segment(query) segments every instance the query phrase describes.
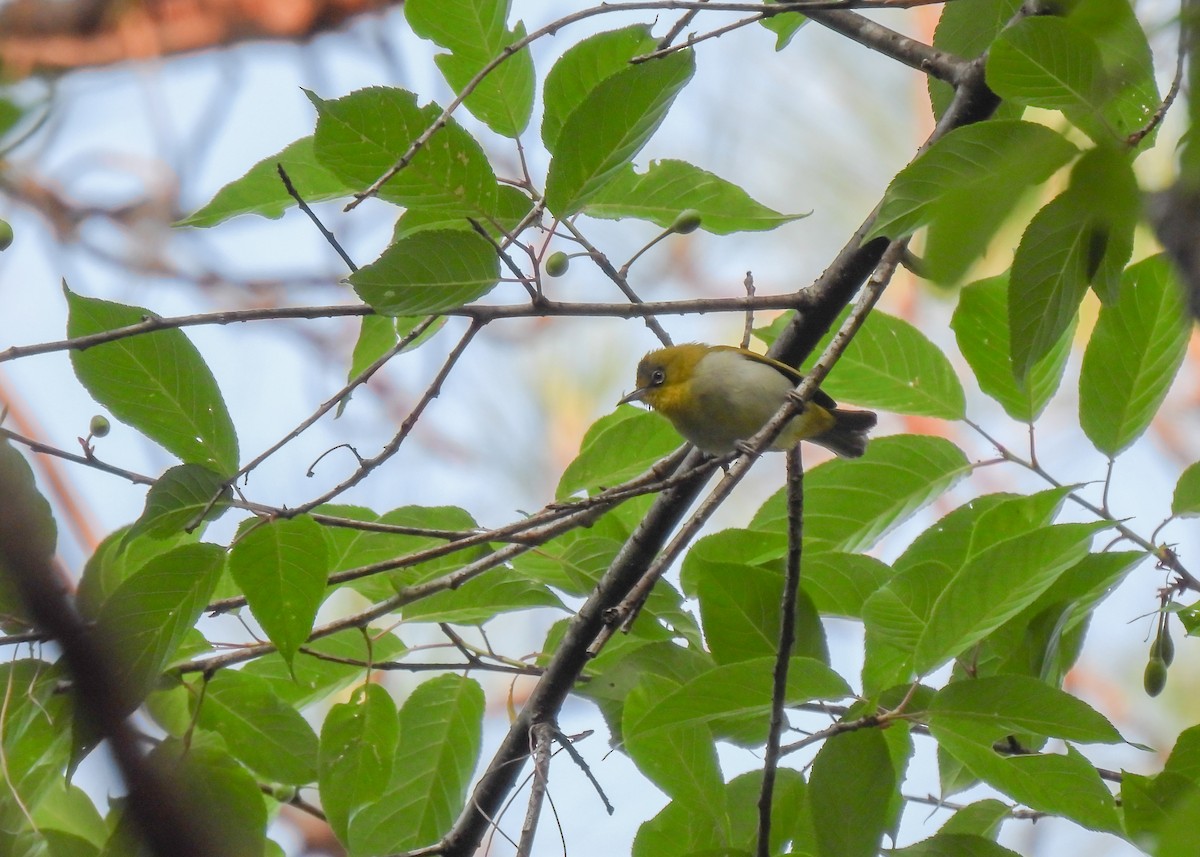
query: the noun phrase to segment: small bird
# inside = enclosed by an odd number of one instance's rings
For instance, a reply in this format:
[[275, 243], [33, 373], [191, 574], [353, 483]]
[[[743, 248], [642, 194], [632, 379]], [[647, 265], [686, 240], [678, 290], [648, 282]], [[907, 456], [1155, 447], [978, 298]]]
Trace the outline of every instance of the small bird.
[[[620, 399], [620, 403], [643, 402], [666, 417], [687, 440], [707, 453], [724, 454], [739, 448], [739, 443], [751, 437], [774, 415], [804, 376], [795, 368], [743, 348], [692, 343], [653, 350], [642, 359], [637, 367], [636, 390]], [[869, 430], [877, 424], [875, 412], [841, 409], [832, 398], [818, 389], [802, 411], [790, 421], [771, 447], [783, 451], [804, 438], [845, 457], [860, 457], [865, 451]]]

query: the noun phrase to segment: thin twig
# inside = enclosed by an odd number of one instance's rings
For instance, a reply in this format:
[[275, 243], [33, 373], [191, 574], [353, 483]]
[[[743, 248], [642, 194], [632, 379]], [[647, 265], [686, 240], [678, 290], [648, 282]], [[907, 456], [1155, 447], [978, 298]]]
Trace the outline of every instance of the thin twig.
[[358, 271], [358, 267], [349, 256], [333, 234], [319, 219], [299, 193], [292, 182], [282, 163], [276, 163], [276, 169], [287, 192], [297, 203], [299, 207], [316, 227], [332, 248], [336, 251], [343, 261], [352, 272]]
[[693, 9], [686, 12], [668, 31], [658, 43], [658, 48], [663, 49], [671, 45], [675, 40], [699, 13], [699, 9]]
[[607, 812], [610, 816], [614, 814], [615, 810], [597, 779], [594, 775], [590, 767], [579, 752], [574, 748], [574, 740], [555, 727], [554, 732], [555, 738], [588, 779], [600, 798]]
[[780, 741], [785, 719], [788, 669], [795, 638], [796, 606], [800, 585], [803, 524], [803, 468], [800, 443], [796, 443], [787, 453], [787, 499], [788, 543], [785, 577], [781, 607], [781, 618], [778, 645], [773, 675], [772, 702], [767, 743], [764, 752], [763, 773], [758, 806], [759, 812], [757, 850], [758, 857], [771, 857], [770, 838], [774, 789], [780, 750]]
[[[587, 240], [574, 223], [569, 221], [561, 221], [562, 225], [587, 252], [592, 260], [629, 300], [632, 304], [636, 305], [644, 303], [629, 284], [627, 278], [623, 272], [614, 267], [604, 254]], [[653, 315], [644, 315], [643, 321], [647, 328], [651, 330], [664, 346], [671, 346], [671, 338]]]
[[[741, 347], [748, 348], [750, 343], [753, 332], [754, 318], [754, 313], [753, 309], [748, 308], [745, 313], [745, 317]], [[752, 299], [755, 295], [755, 289], [754, 280], [752, 272], [747, 271], [743, 281], [743, 285], [745, 292], [747, 298]]]
[[1131, 148], [1137, 147], [1145, 137], [1152, 133], [1161, 123], [1180, 92], [1188, 53], [1187, 44], [1191, 28], [1182, 14], [1181, 17], [1175, 69], [1169, 90], [1153, 114], [1143, 126], [1126, 137], [1125, 144]]
[[396, 453], [407, 438], [430, 402], [440, 394], [441, 388], [449, 374], [475, 336], [483, 327], [482, 323], [473, 321], [450, 353], [426, 390], [402, 423], [398, 431], [377, 455], [362, 462], [352, 475], [325, 493], [297, 507], [292, 514], [302, 514], [328, 502], [359, 483]]
[[555, 728], [550, 722], [535, 724], [531, 731], [530, 738], [533, 745], [531, 754], [534, 762], [533, 780], [531, 785], [529, 803], [515, 857], [527, 857], [531, 854], [538, 821], [548, 785], [549, 773], [550, 750]]
[[[1123, 537], [1139, 546], [1178, 576], [1179, 584], [1193, 591], [1200, 592], [1200, 581], [1192, 575], [1172, 551], [1164, 551], [1129, 528], [1125, 522], [1110, 515], [1103, 508], [1092, 503], [1073, 490], [1067, 495], [1071, 500], [1114, 527]], [[1052, 486], [1058, 488], [1065, 487], [1056, 479], [1037, 462], [1024, 459], [1010, 450], [976, 423], [969, 419], [963, 419], [966, 424], [994, 446], [1005, 460], [1016, 464], [1035, 474]]]
[[[747, 297], [703, 298], [669, 301], [645, 301], [630, 303], [544, 301], [535, 306], [529, 304], [469, 305], [443, 311], [440, 315], [469, 318], [484, 324], [499, 320], [550, 317], [598, 317], [631, 319], [662, 315], [681, 315], [762, 310], [802, 310], [811, 307], [812, 297], [803, 291], [791, 293]], [[267, 321], [368, 316], [376, 314], [372, 308], [362, 305], [319, 306], [262, 308], [203, 313], [172, 317], [149, 316], [139, 322], [79, 337], [32, 344], [11, 346], [0, 352], [0, 363], [31, 356], [72, 350], [79, 351], [106, 343], [159, 331], [189, 327]]]

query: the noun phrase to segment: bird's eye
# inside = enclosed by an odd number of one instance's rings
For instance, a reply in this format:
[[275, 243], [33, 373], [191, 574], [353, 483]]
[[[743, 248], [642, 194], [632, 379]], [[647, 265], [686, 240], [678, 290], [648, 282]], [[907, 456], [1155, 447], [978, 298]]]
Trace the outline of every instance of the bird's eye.
[[665, 373], [663, 369], [659, 368], [654, 370], [651, 375], [651, 385], [656, 386], [662, 385], [665, 380]]

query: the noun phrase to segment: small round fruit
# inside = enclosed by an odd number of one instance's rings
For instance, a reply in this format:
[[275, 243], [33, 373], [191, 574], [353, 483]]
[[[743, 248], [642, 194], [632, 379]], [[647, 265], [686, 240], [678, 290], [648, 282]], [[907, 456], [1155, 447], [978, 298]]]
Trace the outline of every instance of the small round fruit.
[[1171, 665], [1175, 656], [1175, 645], [1165, 621], [1162, 630], [1157, 640], [1159, 650], [1159, 654], [1161, 658], [1167, 666]]
[[545, 265], [545, 270], [548, 275], [552, 277], [560, 277], [564, 275], [569, 268], [570, 260], [569, 256], [565, 253], [561, 251], [556, 251], [547, 258]]
[[99, 438], [105, 437], [109, 434], [111, 427], [110, 421], [102, 415], [96, 415], [91, 418], [89, 427], [89, 431], [92, 436]]
[[1151, 657], [1148, 662], [1143, 677], [1144, 690], [1150, 697], [1156, 697], [1164, 690], [1167, 678], [1167, 666], [1161, 657]]
[[14, 237], [13, 227], [7, 221], [0, 219], [0, 251], [6, 250], [13, 243]]
[[702, 220], [702, 216], [700, 212], [694, 209], [686, 209], [679, 214], [671, 225], [671, 231], [681, 234], [687, 234], [693, 232], [700, 227]]

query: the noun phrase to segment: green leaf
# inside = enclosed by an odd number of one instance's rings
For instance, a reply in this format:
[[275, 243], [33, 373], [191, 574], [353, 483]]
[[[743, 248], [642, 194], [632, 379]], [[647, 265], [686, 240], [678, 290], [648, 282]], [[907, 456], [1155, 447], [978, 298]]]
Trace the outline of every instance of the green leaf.
[[864, 240], [885, 236], [893, 239], [904, 238], [923, 226], [930, 226], [925, 262], [933, 280], [955, 282], [982, 254], [995, 231], [1027, 188], [1041, 183], [1069, 161], [1077, 150], [1064, 137], [1043, 125], [1013, 120], [992, 120], [954, 129], [902, 170], [889, 185], [875, 223]]
[[1163, 772], [1180, 776], [1195, 785], [1200, 787], [1200, 725], [1193, 725], [1183, 730], [1179, 735], [1163, 768]]
[[1032, 676], [1052, 685], [1059, 686], [1077, 659], [1095, 606], [1130, 572], [1147, 557], [1142, 551], [1109, 551], [1102, 553], [1090, 553], [1060, 576], [1056, 582], [1028, 607], [979, 644], [972, 652], [975, 675], [1015, 674]]
[[198, 808], [198, 817], [213, 822], [205, 826], [214, 841], [213, 853], [238, 857], [263, 854], [267, 823], [267, 811], [265, 799], [253, 777], [214, 741], [205, 740], [206, 736], [196, 736], [185, 745], [176, 739], [166, 739], [149, 754], [149, 761], [183, 789], [183, 805]]
[[[737, 777], [724, 786], [728, 819], [714, 815], [709, 808], [698, 808], [674, 801], [639, 828], [632, 847], [631, 857], [682, 857], [700, 853], [718, 854], [751, 853], [757, 836], [757, 801], [761, 791], [762, 771], [752, 771]], [[782, 853], [785, 842], [792, 842], [792, 853], [804, 854], [797, 846], [812, 842], [811, 830], [801, 821], [805, 814], [796, 810], [804, 805], [806, 785], [800, 773], [788, 768], [779, 768], [776, 773], [771, 834], [772, 854]]]
[[675, 97], [692, 76], [695, 66], [694, 54], [689, 49], [627, 68], [599, 82], [567, 118], [553, 148], [544, 197], [548, 208], [556, 217], [563, 218], [579, 212], [616, 172], [638, 153], [662, 121]]
[[90, 620], [95, 618], [103, 603], [118, 586], [146, 563], [149, 559], [185, 544], [192, 544], [198, 541], [196, 536], [184, 533], [178, 534], [173, 537], [156, 538], [148, 536], [126, 539], [127, 527], [116, 530], [106, 538], [87, 561], [76, 594], [76, 603], [84, 617]]
[[[807, 793], [808, 805], [816, 835], [818, 857], [876, 857], [888, 824], [888, 815], [896, 783], [896, 772], [884, 737], [878, 729], [867, 728], [835, 735], [826, 741], [814, 760]], [[853, 819], [853, 823], [828, 823], [829, 819]]]
[[599, 419], [589, 428], [582, 441], [580, 453], [565, 469], [556, 491], [556, 498], [561, 500], [582, 491], [589, 491], [613, 486], [642, 473], [652, 464], [679, 447], [681, 439], [668, 422], [656, 414], [631, 407], [619, 407], [616, 411]]
[[[331, 506], [318, 509], [321, 513], [349, 519], [380, 523], [398, 528], [401, 532], [372, 532], [345, 526], [332, 526], [323, 528], [331, 551], [331, 572], [349, 570], [444, 546], [448, 540], [477, 528], [477, 522], [459, 507], [430, 507], [410, 506], [394, 509], [381, 516], [367, 510], [354, 507]], [[398, 588], [430, 580], [485, 555], [490, 550], [485, 544], [416, 563], [360, 577], [344, 584], [371, 600], [382, 600], [395, 594]]]
[[127, 532], [122, 541], [123, 545], [140, 536], [148, 536], [159, 539], [181, 533], [188, 527], [216, 519], [228, 508], [231, 493], [224, 477], [208, 468], [193, 464], [184, 464], [170, 468], [149, 488], [143, 513]]
[[1171, 510], [1174, 517], [1195, 517], [1200, 516], [1200, 462], [1194, 462], [1185, 469], [1178, 480], [1173, 497]]
[[393, 242], [422, 231], [451, 229], [475, 233], [476, 225], [485, 229], [492, 238], [499, 242], [507, 235], [516, 234], [518, 226], [530, 212], [533, 204], [529, 196], [518, 188], [509, 185], [499, 184], [496, 190], [497, 195], [494, 207], [485, 219], [470, 221], [458, 207], [443, 208], [428, 206], [407, 209], [396, 222], [393, 231]]
[[1013, 675], [1006, 675], [953, 682], [938, 692], [929, 706], [929, 725], [961, 731], [977, 727], [988, 735], [1005, 736], [1016, 733], [1028, 733], [1082, 743], [1121, 743], [1123, 739], [1114, 726], [1102, 715], [1081, 700], [1036, 679]]
[[1074, 315], [1046, 354], [1034, 362], [1024, 382], [1018, 380], [1014, 372], [1009, 333], [1008, 295], [1009, 283], [1006, 275], [975, 282], [962, 289], [951, 323], [960, 350], [970, 366], [983, 392], [1000, 403], [1009, 416], [1022, 422], [1032, 423], [1039, 417], [1059, 387], [1070, 354], [1076, 320]]
[[1102, 307], [1084, 357], [1080, 378], [1080, 424], [1097, 449], [1112, 458], [1124, 450], [1148, 428], [1183, 362], [1192, 325], [1184, 309], [1182, 293], [1166, 256], [1157, 255], [1128, 268], [1117, 303]]
[[251, 528], [236, 541], [230, 553], [229, 565], [232, 576], [245, 595], [252, 614], [284, 659], [290, 664], [299, 648], [311, 633], [317, 610], [325, 595], [328, 570], [327, 545], [320, 526], [307, 515], [293, 518], [251, 523]]
[[[438, 120], [441, 110], [436, 104], [418, 107], [414, 93], [392, 88], [370, 87], [329, 102], [307, 92], [319, 115], [314, 138], [315, 154], [323, 165], [343, 180], [358, 187], [366, 187], [390, 169], [416, 139]], [[380, 189], [381, 199], [407, 206], [453, 209], [464, 214], [486, 220], [495, 207], [497, 179], [479, 143], [451, 119], [412, 159], [410, 163]]]
[[[975, 0], [969, 4], [950, 3], [943, 7], [933, 38], [933, 46], [963, 59], [973, 59], [980, 56], [989, 48], [996, 37], [1013, 19], [1021, 4], [1021, 0]], [[940, 119], [953, 98], [954, 90], [951, 85], [930, 76], [928, 82], [931, 104], [935, 117]], [[1008, 115], [1002, 102], [997, 111], [996, 118], [1019, 118], [1023, 108], [1018, 108], [1014, 115]]]
[[676, 802], [718, 820], [724, 813], [724, 784], [718, 761], [712, 730], [707, 722], [692, 717], [649, 732], [644, 724], [647, 716], [658, 709], [660, 701], [678, 692], [679, 686], [676, 682], [654, 675], [645, 675], [626, 697], [621, 732], [626, 752], [644, 775]]
[[1003, 31], [989, 50], [986, 73], [988, 85], [1002, 98], [1033, 107], [1063, 111], [1086, 130], [1095, 130], [1100, 102], [1098, 88], [1104, 74], [1099, 50], [1094, 41], [1063, 18], [1051, 16], [1024, 17]]
[[632, 164], [626, 164], [594, 195], [584, 208], [585, 213], [594, 217], [612, 219], [631, 217], [652, 222], [665, 229], [672, 225], [680, 212], [690, 209], [700, 213], [700, 227], [711, 233], [723, 235], [741, 231], [766, 231], [809, 214], [783, 215], [756, 202], [740, 187], [682, 160], [651, 161], [645, 173], [639, 175]]
[[[1103, 114], [1113, 132], [1120, 138], [1142, 128], [1159, 106], [1160, 100], [1155, 80], [1153, 56], [1147, 39], [1147, 31], [1134, 12], [1129, 0], [1083, 0], [1074, 4], [1068, 19], [1073, 27], [1093, 40], [1097, 46], [1104, 66], [1104, 78], [1099, 93], [1104, 99]], [[1153, 143], [1154, 138], [1152, 134], [1143, 144]]]
[[907, 847], [889, 852], [892, 857], [1021, 857], [1017, 853], [1008, 849], [985, 837], [971, 834], [949, 833], [938, 832], [935, 836]]
[[477, 577], [453, 589], [433, 594], [406, 606], [403, 611], [404, 619], [414, 621], [442, 622], [465, 625], [480, 625], [503, 613], [545, 607], [567, 610], [561, 600], [545, 586], [521, 575], [507, 571]]
[[347, 843], [351, 854], [385, 854], [433, 843], [446, 832], [464, 805], [467, 787], [479, 758], [484, 695], [476, 681], [452, 675], [441, 676], [419, 685], [402, 706], [399, 716], [399, 732], [389, 785], [350, 819]]
[[[457, 95], [491, 61], [527, 34], [520, 23], [512, 32], [505, 27], [509, 9], [509, 0], [414, 0], [405, 3], [405, 15], [414, 32], [449, 50], [449, 54], [438, 55], [434, 60]], [[488, 74], [465, 99], [464, 106], [494, 131], [506, 137], [515, 138], [524, 130], [530, 119], [534, 94], [534, 66], [527, 47], [508, 57]]]
[[[716, 664], [700, 646], [685, 648], [668, 639], [651, 640], [639, 634], [639, 621], [631, 634], [613, 638], [598, 656], [589, 663], [587, 670], [589, 681], [580, 684], [578, 692], [598, 705], [610, 730], [614, 744], [623, 743], [622, 725], [626, 703], [634, 690], [649, 676], [667, 680], [667, 692], [713, 668]], [[542, 648], [544, 662], [559, 646], [567, 622], [563, 620], [553, 626]], [[639, 703], [643, 712], [652, 700], [646, 699]]]
[[[1154, 855], [1185, 857], [1194, 845], [1194, 817], [1200, 802], [1200, 792], [1195, 783], [1171, 771], [1165, 770], [1152, 778], [1122, 771], [1120, 798], [1126, 838], [1145, 847], [1154, 843]], [[1180, 813], [1192, 820], [1193, 836], [1180, 836]]]
[[211, 201], [188, 217], [178, 222], [177, 226], [210, 227], [242, 214], [254, 214], [273, 219], [281, 218], [282, 214], [297, 203], [287, 191], [278, 172], [278, 165], [282, 164], [299, 195], [309, 204], [347, 196], [359, 188], [344, 181], [319, 162], [314, 150], [314, 138], [310, 136], [296, 141], [278, 153], [258, 162], [243, 177], [224, 186]]
[[998, 831], [1001, 823], [1008, 818], [1011, 810], [1007, 805], [993, 798], [977, 801], [962, 808], [949, 818], [939, 831], [939, 835], [970, 835], [988, 837], [994, 837]]
[[[964, 391], [946, 355], [914, 326], [901, 319], [876, 310], [872, 312], [848, 346], [834, 369], [822, 385], [823, 390], [840, 402], [884, 409], [896, 413], [935, 417], [952, 420], [961, 419], [965, 414]], [[818, 359], [823, 347], [817, 346], [801, 368], [807, 372]], [[838, 326], [834, 325], [826, 339], [831, 339]]]
[[[1035, 530], [1002, 542], [982, 552], [954, 573], [941, 590], [929, 591], [938, 584], [928, 576], [929, 567], [919, 567], [898, 575], [863, 607], [866, 619], [877, 631], [893, 640], [910, 639], [913, 631], [917, 631], [913, 646], [914, 668], [919, 675], [925, 675], [950, 658], [956, 657], [1029, 605], [1061, 575], [1086, 553], [1097, 524], [1064, 524]], [[931, 610], [923, 616], [912, 614], [914, 604], [928, 604]], [[921, 599], [912, 590], [914, 586], [922, 591]], [[925, 571], [925, 581], [917, 580]]]
[[4, 799], [0, 801], [0, 846], [8, 845], [12, 833], [30, 828], [25, 811], [52, 797], [63, 782], [63, 770], [69, 759], [73, 713], [72, 701], [62, 691], [61, 684], [64, 677], [61, 668], [37, 659], [24, 658], [0, 664], [0, 686], [10, 689], [4, 714], [0, 745], [4, 761]]
[[1121, 270], [1131, 254], [1138, 195], [1128, 156], [1106, 149], [1092, 149], [1074, 166], [1070, 188], [1042, 208], [1029, 224], [1014, 255], [1009, 288], [1009, 325], [1014, 371], [1019, 379], [1028, 373], [1032, 364], [1053, 349], [1072, 322], [1090, 282], [1103, 300], [1114, 300]]
[[[235, 430], [213, 375], [194, 346], [180, 330], [161, 330], [70, 352], [74, 372], [92, 397], [115, 417], [137, 429], [185, 462], [207, 466], [225, 475], [232, 475], [238, 466], [238, 446]], [[77, 295], [64, 286], [69, 308], [68, 336], [73, 338], [133, 325], [155, 316], [147, 310]]]
[[[91, 845], [93, 852], [84, 850], [77, 853], [97, 853], [107, 839], [108, 831], [104, 822], [91, 798], [79, 787], [61, 780], [53, 783], [33, 811], [33, 820], [38, 829], [48, 836], [55, 833], [70, 835], [83, 845]], [[57, 857], [56, 851], [51, 849], [52, 857]]]
[[928, 623], [915, 647], [915, 669], [924, 675], [949, 658], [956, 657], [1030, 604], [1060, 576], [1087, 553], [1093, 533], [1105, 525], [1101, 524], [1063, 524], [1034, 531], [1018, 539], [1010, 539], [981, 554], [978, 559], [965, 567], [936, 602]]
[[[781, 51], [789, 44], [796, 33], [809, 19], [797, 12], [787, 12], [766, 17], [761, 20], [761, 26], [776, 34], [775, 51]], [[778, 2], [778, 0], [765, 0], [766, 3]]]
[[830, 551], [806, 553], [802, 559], [801, 587], [810, 597], [820, 614], [861, 619], [864, 602], [893, 576], [893, 569], [878, 559], [867, 555]]
[[[705, 563], [697, 578], [701, 615], [707, 643], [715, 661], [723, 665], [772, 655], [778, 650], [781, 606], [784, 578], [778, 570], [732, 563]], [[811, 600], [802, 591], [797, 601], [796, 641], [792, 651], [793, 655], [810, 657], [824, 662], [828, 661], [823, 629]]]
[[863, 607], [867, 636], [864, 682], [869, 690], [879, 690], [910, 680], [912, 669], [911, 656], [931, 620], [936, 605], [962, 570], [979, 561], [985, 552], [1007, 541], [1015, 542], [1027, 534], [1047, 525], [1063, 502], [1067, 488], [1028, 496], [988, 495], [956, 509], [917, 537], [895, 564], [895, 574], [889, 583], [867, 599]]
[[[627, 708], [623, 731], [631, 755], [638, 762], [640, 751], [653, 751], [654, 742], [677, 729], [696, 726], [715, 727], [733, 718], [757, 720], [758, 742], [765, 741], [772, 696], [775, 656], [758, 657], [715, 667], [666, 692], [657, 694], [653, 701], [633, 716]], [[840, 676], [822, 662], [808, 657], [790, 658], [786, 696], [787, 705], [798, 705], [818, 699], [831, 700], [842, 699], [851, 694], [850, 688]]]
[[[970, 471], [970, 464], [962, 452], [950, 442], [937, 437], [905, 435], [875, 439], [868, 447], [866, 454], [858, 459], [835, 459], [818, 465], [805, 475], [804, 550], [857, 552], [870, 547], [888, 531], [906, 520], [918, 510], [935, 499]], [[755, 515], [749, 528], [786, 534], [786, 505], [782, 490], [772, 496]]]
[[1090, 829], [1119, 833], [1120, 826], [1113, 798], [1094, 767], [1070, 745], [1065, 755], [1042, 754], [1001, 757], [993, 748], [993, 744], [1006, 738], [1002, 733], [988, 730], [986, 738], [976, 724], [956, 721], [951, 723], [940, 723], [931, 729], [940, 746], [959, 760], [976, 776], [1016, 800], [1034, 809], [1064, 817]]
[[[48, 502], [37, 488], [32, 469], [24, 457], [5, 439], [0, 438], [0, 479], [9, 492], [4, 498], [5, 504], [13, 504], [12, 508], [23, 508], [29, 521], [34, 522], [34, 529], [20, 532], [25, 552], [45, 562], [51, 561], [57, 546], [57, 527], [53, 512]], [[15, 588], [15, 583], [4, 563], [0, 559], [0, 615], [14, 624], [31, 626], [31, 621], [23, 618], [28, 615], [23, 599]]]
[[656, 43], [647, 25], [639, 24], [617, 30], [599, 33], [589, 37], [568, 48], [547, 74], [543, 92], [544, 112], [541, 134], [547, 150], [554, 154], [558, 149], [558, 139], [568, 118], [602, 81], [630, 67], [629, 59], [654, 50]]
[[355, 272], [348, 278], [357, 294], [378, 313], [394, 316], [414, 316], [438, 313], [457, 308], [488, 293], [498, 283], [500, 262], [491, 243], [475, 233], [456, 230], [429, 230], [412, 234], [391, 244], [378, 259]]
[[275, 695], [267, 681], [241, 671], [222, 670], [204, 686], [203, 696], [193, 697], [193, 709], [201, 728], [220, 734], [232, 754], [247, 767], [272, 782], [303, 786], [317, 779], [317, 735], [296, 709]]
[[332, 828], [340, 841], [347, 842], [350, 824], [362, 809], [376, 802], [390, 784], [400, 729], [396, 708], [388, 692], [380, 685], [367, 683], [358, 689], [350, 702], [336, 705], [330, 711], [323, 724], [320, 742], [320, 781], [321, 803]]
[[192, 544], [178, 547], [152, 558], [116, 588], [103, 604], [97, 618], [97, 633], [114, 655], [116, 671], [126, 705], [132, 710], [150, 690], [186, 635], [194, 626], [210, 599], [224, 568], [225, 552], [221, 547], [210, 544]]

